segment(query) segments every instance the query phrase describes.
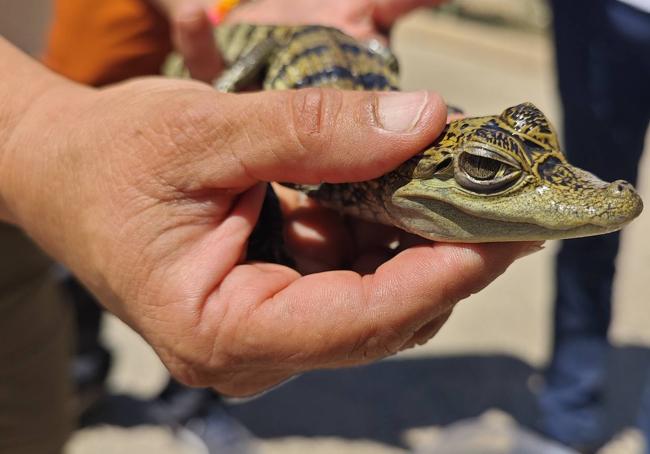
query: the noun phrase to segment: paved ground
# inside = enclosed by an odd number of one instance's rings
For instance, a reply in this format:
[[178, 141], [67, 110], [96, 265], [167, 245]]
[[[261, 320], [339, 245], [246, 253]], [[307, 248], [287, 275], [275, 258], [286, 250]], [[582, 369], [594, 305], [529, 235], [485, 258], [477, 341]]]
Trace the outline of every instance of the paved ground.
[[[441, 427], [498, 406], [525, 424], [533, 424], [536, 416], [531, 390], [538, 384], [535, 368], [543, 365], [548, 357], [552, 291], [551, 268], [555, 245], [551, 243], [544, 252], [520, 261], [488, 289], [460, 304], [445, 329], [429, 344], [368, 368], [310, 374], [256, 401], [237, 408], [236, 414], [264, 440], [261, 444], [264, 453], [403, 453], [402, 436], [415, 427]], [[544, 34], [507, 29], [425, 13], [412, 16], [401, 25], [396, 34], [396, 47], [402, 63], [405, 89], [433, 88], [471, 114], [493, 113], [525, 100], [534, 102], [557, 122], [558, 115], [549, 42]], [[622, 425], [632, 417], [639, 372], [650, 358], [645, 349], [630, 346], [650, 346], [650, 311], [646, 309], [645, 282], [650, 271], [650, 248], [644, 234], [650, 230], [650, 215], [645, 213], [627, 230], [619, 263], [614, 324], [611, 335], [618, 348], [612, 358], [614, 372], [629, 380], [623, 390], [616, 387], [617, 404], [611, 408]], [[115, 349], [117, 362], [110, 382], [114, 390], [144, 397], [156, 394], [167, 377], [153, 353], [138, 337], [112, 318], [106, 325], [106, 339]], [[153, 453], [191, 453], [188, 447], [179, 446], [166, 432], [152, 428], [124, 430], [105, 428], [79, 432], [69, 445], [68, 454]], [[650, 165], [647, 159], [643, 162], [641, 193], [650, 201], [650, 189], [646, 183]]]

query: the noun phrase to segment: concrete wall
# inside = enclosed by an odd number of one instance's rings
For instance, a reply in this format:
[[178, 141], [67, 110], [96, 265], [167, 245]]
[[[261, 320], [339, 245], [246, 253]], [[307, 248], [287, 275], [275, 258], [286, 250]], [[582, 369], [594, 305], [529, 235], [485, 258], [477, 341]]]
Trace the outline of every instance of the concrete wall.
[[32, 55], [37, 55], [42, 49], [48, 26], [52, 9], [52, 1], [48, 0], [0, 0], [0, 34], [4, 37]]
[[452, 10], [456, 10], [462, 15], [485, 21], [501, 23], [505, 25], [528, 28], [539, 29], [544, 29], [548, 27], [550, 22], [550, 13], [547, 0], [453, 0], [449, 5]]

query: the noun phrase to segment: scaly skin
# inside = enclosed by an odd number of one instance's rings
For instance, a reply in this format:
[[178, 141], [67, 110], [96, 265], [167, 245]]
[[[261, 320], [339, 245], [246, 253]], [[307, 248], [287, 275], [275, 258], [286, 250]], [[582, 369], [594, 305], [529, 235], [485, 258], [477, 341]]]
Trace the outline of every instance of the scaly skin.
[[[556, 134], [544, 114], [529, 102], [505, 110], [498, 115], [452, 121], [433, 145], [393, 171], [375, 180], [358, 183], [305, 186], [291, 185], [328, 206], [354, 216], [393, 225], [431, 240], [480, 242], [560, 239], [602, 234], [618, 230], [640, 214], [643, 202], [632, 186], [623, 180], [606, 183], [590, 173], [570, 165], [560, 150]], [[397, 90], [397, 62], [389, 51], [374, 52], [338, 30], [317, 26], [288, 27], [242, 25], [221, 26], [214, 32], [220, 48], [231, 67], [214, 85], [222, 91], [236, 91], [259, 83], [266, 89], [294, 89], [312, 86], [359, 90]], [[169, 68], [166, 74], [183, 75], [183, 66], [178, 64]]]

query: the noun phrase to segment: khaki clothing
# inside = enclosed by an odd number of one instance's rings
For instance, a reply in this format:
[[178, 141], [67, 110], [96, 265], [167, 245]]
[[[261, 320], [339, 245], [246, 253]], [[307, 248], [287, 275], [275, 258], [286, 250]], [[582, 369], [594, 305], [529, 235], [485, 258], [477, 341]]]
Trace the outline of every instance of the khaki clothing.
[[71, 386], [69, 378], [70, 339], [71, 329], [70, 304], [65, 303], [60, 293], [60, 288], [53, 274], [53, 263], [17, 229], [0, 223], [0, 454], [54, 454], [60, 451], [73, 426], [71, 410]]

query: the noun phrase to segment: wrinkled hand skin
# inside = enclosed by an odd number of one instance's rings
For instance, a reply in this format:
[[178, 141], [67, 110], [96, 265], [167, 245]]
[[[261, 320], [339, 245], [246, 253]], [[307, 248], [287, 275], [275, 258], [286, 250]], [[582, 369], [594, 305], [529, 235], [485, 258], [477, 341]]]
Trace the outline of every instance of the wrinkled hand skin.
[[[489, 284], [515, 259], [540, 247], [532, 243], [459, 245], [403, 242], [403, 251], [390, 251], [384, 242], [396, 232], [357, 224], [341, 224], [340, 217], [304, 203], [287, 203], [289, 242], [313, 271], [329, 270], [307, 275], [276, 264], [245, 262], [245, 250], [263, 199], [265, 181], [280, 180], [306, 184], [364, 180], [385, 173], [430, 143], [444, 127], [446, 107], [435, 93], [423, 93], [418, 103], [390, 111], [416, 118], [414, 125], [399, 133], [385, 130], [391, 122], [381, 93], [314, 90], [231, 95], [215, 93], [209, 86], [194, 82], [144, 79], [97, 91], [59, 81], [32, 103], [3, 146], [0, 181], [8, 219], [22, 227], [49, 253], [72, 269], [109, 309], [135, 329], [150, 343], [174, 376], [189, 385], [210, 386], [229, 395], [255, 394], [303, 371], [368, 363], [430, 339], [444, 323], [455, 303]], [[353, 268], [364, 272], [340, 269], [343, 258]], [[354, 258], [346, 247], [358, 242]], [[340, 250], [321, 260], [321, 251]]]

